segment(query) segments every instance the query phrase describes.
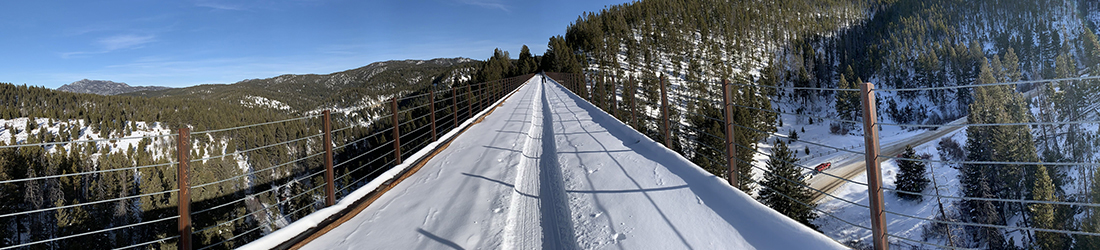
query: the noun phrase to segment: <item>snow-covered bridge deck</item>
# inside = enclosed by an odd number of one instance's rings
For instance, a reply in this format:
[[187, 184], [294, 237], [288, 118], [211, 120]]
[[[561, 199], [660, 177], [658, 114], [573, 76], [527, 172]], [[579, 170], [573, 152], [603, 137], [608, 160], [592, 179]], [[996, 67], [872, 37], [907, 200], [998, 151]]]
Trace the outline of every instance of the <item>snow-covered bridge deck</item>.
[[547, 78], [537, 75], [478, 123], [473, 125], [431, 159], [417, 172], [384, 194], [353, 218], [306, 245], [306, 249], [639, 249], [844, 249], [842, 245], [769, 209], [678, 155], [623, 124]]

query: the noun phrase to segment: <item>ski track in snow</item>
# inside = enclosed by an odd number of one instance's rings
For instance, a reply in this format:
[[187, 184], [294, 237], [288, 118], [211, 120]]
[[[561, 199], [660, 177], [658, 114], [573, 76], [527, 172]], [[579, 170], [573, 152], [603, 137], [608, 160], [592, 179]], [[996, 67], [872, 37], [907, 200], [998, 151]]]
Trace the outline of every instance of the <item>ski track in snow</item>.
[[303, 249], [750, 249], [845, 249], [842, 245], [771, 210], [680, 156], [635, 131], [549, 80], [544, 84], [541, 76], [536, 76], [481, 122], [472, 126], [417, 172], [385, 194], [354, 218], [308, 244]]

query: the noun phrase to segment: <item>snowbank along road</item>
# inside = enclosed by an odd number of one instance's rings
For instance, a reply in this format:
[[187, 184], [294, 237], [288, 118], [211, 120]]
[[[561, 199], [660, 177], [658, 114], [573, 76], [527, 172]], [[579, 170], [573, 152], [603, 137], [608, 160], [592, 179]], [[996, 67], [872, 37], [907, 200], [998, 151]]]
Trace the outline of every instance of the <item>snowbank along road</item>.
[[[833, 167], [824, 172], [843, 178], [843, 179], [822, 174], [817, 175], [809, 181], [809, 186], [821, 192], [812, 192], [813, 200], [818, 203], [822, 200], [830, 197], [821, 193], [822, 192], [831, 193], [843, 185], [848, 182], [844, 179], [850, 180], [862, 174], [866, 174], [866, 160], [863, 154], [848, 154], [847, 156], [833, 164]], [[887, 155], [891, 156], [898, 155], [904, 152], [906, 146], [910, 145], [917, 146], [945, 136], [964, 127], [965, 126], [952, 126], [948, 127], [942, 127], [935, 130], [926, 131], [917, 135], [897, 141], [880, 145], [880, 155]], [[966, 124], [967, 118], [963, 117], [947, 124], [950, 125], [959, 125]], [[889, 159], [880, 157], [877, 159], [880, 163]]]
[[845, 249], [842, 245], [766, 207], [676, 154], [628, 127], [547, 78], [536, 76], [482, 121], [460, 135], [420, 170], [385, 194], [352, 219], [306, 245], [305, 249], [753, 249]]

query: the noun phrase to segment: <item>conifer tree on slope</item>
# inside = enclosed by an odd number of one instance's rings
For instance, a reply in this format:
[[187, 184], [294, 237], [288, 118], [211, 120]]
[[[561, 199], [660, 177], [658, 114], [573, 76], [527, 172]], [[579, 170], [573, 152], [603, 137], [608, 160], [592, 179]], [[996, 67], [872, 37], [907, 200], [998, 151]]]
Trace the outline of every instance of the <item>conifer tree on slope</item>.
[[[1046, 229], [1061, 229], [1055, 218], [1055, 210], [1052, 204], [1033, 203], [1028, 205], [1032, 218], [1032, 227]], [[1058, 201], [1054, 194], [1054, 186], [1045, 166], [1039, 165], [1036, 174], [1036, 178], [1032, 194], [1034, 200], [1047, 201]], [[1036, 241], [1040, 249], [1063, 249], [1064, 241], [1063, 235], [1051, 232], [1035, 231]]]
[[[921, 193], [930, 181], [926, 176], [926, 163], [909, 160], [898, 160], [899, 171], [896, 175], [896, 185], [898, 190], [914, 193]], [[915, 159], [919, 157], [915, 152], [912, 146], [907, 146], [901, 158]], [[922, 195], [897, 192], [897, 196], [901, 198], [911, 200], [922, 199]]]
[[[989, 126], [971, 127], [967, 129], [967, 161], [1037, 162], [1038, 159], [1030, 129], [1024, 125], [1013, 125], [1009, 126]], [[964, 194], [968, 197], [1026, 199], [1035, 179], [1035, 167], [1016, 165], [964, 164], [960, 171], [960, 182]], [[969, 122], [976, 124], [1014, 123], [1035, 121], [1029, 113], [1023, 97], [1020, 93], [1014, 91], [1012, 86], [987, 86], [974, 88], [974, 100], [970, 107]], [[1019, 204], [974, 200], [965, 200], [961, 209], [970, 222], [997, 225], [1004, 225], [1006, 218], [1002, 216], [1023, 212], [1024, 208]], [[974, 228], [978, 241], [994, 248], [1004, 245], [1004, 238], [998, 229], [986, 227]], [[996, 83], [998, 79], [988, 60], [981, 63], [979, 77], [975, 84]]]
[[[990, 166], [983, 164], [964, 164], [960, 170], [960, 183], [965, 197], [995, 198], [992, 185]], [[995, 118], [1003, 115], [1004, 107], [996, 107], [1000, 97], [999, 86], [974, 88], [974, 102], [969, 106], [970, 110], [968, 120], [972, 123], [990, 123], [995, 122]], [[967, 128], [967, 146], [968, 150], [967, 161], [993, 161], [993, 139], [994, 127], [983, 126]], [[964, 200], [963, 205], [960, 209], [968, 222], [997, 225], [1001, 223], [1001, 215], [997, 206], [993, 202], [986, 200]], [[980, 244], [984, 244], [988, 247], [997, 247], [1005, 245], [1004, 238], [998, 229], [986, 227], [970, 227], [973, 231], [975, 238]], [[989, 62], [983, 60], [980, 69], [980, 77], [976, 84], [996, 82], [991, 70]]]
[[[1085, 216], [1082, 220], [1081, 225], [1081, 231], [1097, 233], [1095, 232], [1100, 232], [1100, 207], [1089, 207], [1085, 209], [1086, 211]], [[1076, 235], [1073, 237], [1076, 238], [1075, 243], [1077, 249], [1100, 249], [1100, 237], [1096, 236]], [[1094, 181], [1089, 184], [1088, 199], [1094, 202], [1096, 201], [1100, 201], [1100, 181]], [[1100, 171], [1093, 171], [1092, 176], [1093, 180], [1100, 180]]]
[[816, 230], [816, 226], [810, 222], [818, 216], [812, 211], [816, 206], [813, 202], [808, 186], [800, 178], [801, 172], [795, 164], [798, 160], [786, 144], [778, 139], [771, 156], [767, 163], [769, 173], [765, 174], [765, 179], [760, 185], [765, 186], [760, 192], [759, 200], [764, 204], [789, 217], [803, 224]]

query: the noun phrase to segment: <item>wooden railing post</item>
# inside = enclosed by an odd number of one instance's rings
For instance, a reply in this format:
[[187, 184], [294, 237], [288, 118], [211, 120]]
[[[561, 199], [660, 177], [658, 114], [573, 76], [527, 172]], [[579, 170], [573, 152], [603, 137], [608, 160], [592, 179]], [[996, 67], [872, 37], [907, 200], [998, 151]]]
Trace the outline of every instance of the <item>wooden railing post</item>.
[[393, 127], [393, 133], [395, 153], [395, 165], [402, 163], [401, 155], [400, 138], [400, 129], [398, 115], [399, 115], [398, 108], [397, 98], [396, 96], [391, 100], [393, 113], [392, 117]]
[[188, 165], [189, 159], [189, 128], [184, 127], [179, 129], [179, 135], [177, 141], [177, 165], [178, 189], [178, 210], [180, 218], [178, 221], [178, 231], [180, 235], [180, 240], [179, 249], [184, 250], [188, 250], [192, 249], [192, 234], [191, 213], [190, 204], [191, 206], [189, 179], [189, 169]]
[[437, 136], [436, 118], [435, 109], [436, 100], [435, 97], [435, 90], [431, 90], [430, 95], [430, 106], [429, 104], [430, 109], [431, 129], [432, 141], [436, 141], [438, 139]]
[[861, 93], [864, 131], [866, 155], [865, 156], [867, 172], [868, 189], [873, 245], [875, 250], [885, 250], [889, 248], [886, 236], [886, 230], [882, 183], [882, 178], [880, 166], [877, 160], [879, 152], [879, 141], [875, 102], [874, 85], [868, 82], [861, 85]]
[[333, 168], [333, 154], [331, 124], [330, 111], [326, 109], [323, 113], [324, 147], [325, 151], [325, 180], [326, 202], [326, 206], [333, 206], [335, 202], [334, 169]]
[[663, 74], [660, 78], [660, 86], [662, 109], [663, 130], [665, 146], [671, 149], [672, 147], [672, 142], [670, 125], [669, 120], [669, 111], [667, 93], [666, 89], [667, 81], [666, 77]]
[[740, 188], [738, 180], [738, 175], [739, 171], [736, 156], [736, 135], [734, 127], [734, 117], [732, 103], [733, 94], [728, 80], [723, 79], [723, 95], [725, 120], [726, 138], [726, 150], [728, 169], [728, 181], [730, 185], [736, 188]]

